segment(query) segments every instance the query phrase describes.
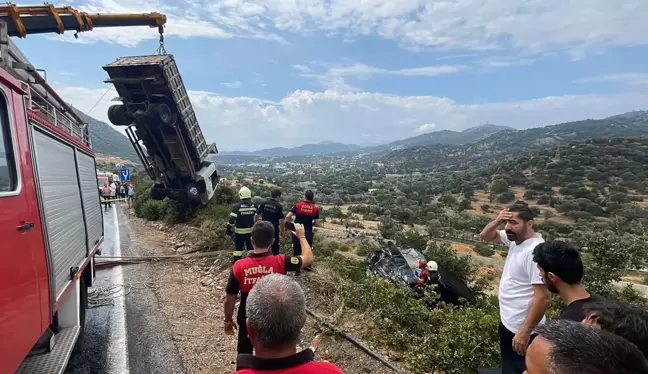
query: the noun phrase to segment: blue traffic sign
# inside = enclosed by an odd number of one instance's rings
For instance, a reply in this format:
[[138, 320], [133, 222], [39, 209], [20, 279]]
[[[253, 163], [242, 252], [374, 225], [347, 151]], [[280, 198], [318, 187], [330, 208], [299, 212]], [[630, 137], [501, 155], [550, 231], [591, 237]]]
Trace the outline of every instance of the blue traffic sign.
[[129, 182], [130, 180], [130, 170], [127, 168], [124, 168], [120, 169], [120, 181], [123, 182]]

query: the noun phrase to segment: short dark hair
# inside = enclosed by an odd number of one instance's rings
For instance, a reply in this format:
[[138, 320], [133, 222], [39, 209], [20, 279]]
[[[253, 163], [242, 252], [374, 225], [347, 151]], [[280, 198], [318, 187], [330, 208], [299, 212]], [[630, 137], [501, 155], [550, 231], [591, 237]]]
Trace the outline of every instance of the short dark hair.
[[274, 198], [280, 197], [282, 193], [281, 192], [279, 189], [273, 189], [271, 193], [271, 197]]
[[523, 221], [527, 222], [534, 219], [534, 214], [533, 212], [527, 203], [521, 200], [519, 200], [509, 206], [508, 210], [513, 213], [518, 213], [518, 215]]
[[635, 306], [627, 302], [618, 300], [605, 300], [607, 301], [595, 302], [586, 304], [583, 308], [586, 315], [594, 315], [598, 324], [602, 330], [610, 332], [622, 337], [629, 341], [638, 347], [643, 354], [648, 358], [648, 312], [643, 308]]
[[581, 282], [583, 277], [583, 264], [577, 249], [563, 241], [558, 240], [554, 240], [539, 244], [534, 248], [533, 255], [533, 259], [543, 271], [553, 273], [563, 281], [568, 284], [577, 284]]
[[636, 346], [618, 335], [590, 326], [573, 321], [565, 320], [555, 320], [545, 325], [538, 326], [535, 331], [542, 337], [548, 340], [551, 345], [549, 355], [549, 362], [550, 372], [558, 374], [569, 373], [583, 373], [594, 374], [615, 373], [619, 374], [642, 373], [648, 372], [648, 362]]
[[314, 194], [312, 190], [306, 190], [305, 194], [305, 198], [310, 201], [312, 201], [314, 198]]
[[259, 221], [255, 223], [252, 229], [251, 237], [254, 241], [254, 245], [259, 248], [268, 248], [272, 245], [274, 238], [274, 233], [275, 229], [272, 223], [268, 221]]

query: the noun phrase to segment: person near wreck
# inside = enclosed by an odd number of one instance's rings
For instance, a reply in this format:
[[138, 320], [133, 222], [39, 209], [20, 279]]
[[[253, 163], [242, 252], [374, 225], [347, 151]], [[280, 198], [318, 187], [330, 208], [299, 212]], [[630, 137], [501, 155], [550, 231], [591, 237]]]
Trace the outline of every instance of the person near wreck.
[[[509, 248], [500, 282], [498, 295], [500, 314], [500, 324], [499, 328], [502, 374], [522, 374], [525, 369], [525, 353], [530, 343], [533, 339], [532, 332], [537, 325], [545, 323], [546, 319], [545, 314], [551, 302], [551, 295], [547, 285], [543, 281], [533, 255], [534, 248], [545, 241], [542, 236], [534, 231], [534, 213], [524, 201], [518, 201], [508, 208], [501, 211], [497, 217], [484, 228], [480, 234], [482, 239], [495, 243], [504, 245]], [[505, 225], [504, 230], [498, 230], [501, 224]]]
[[[224, 304], [224, 330], [226, 334], [233, 335], [238, 323], [238, 336], [237, 353], [253, 353], [253, 347], [248, 335], [246, 324], [246, 301], [249, 293], [257, 281], [266, 275], [275, 273], [284, 274], [290, 271], [299, 272], [303, 267], [312, 265], [314, 258], [311, 248], [306, 238], [304, 227], [300, 224], [295, 224], [295, 229], [292, 233], [299, 240], [302, 247], [302, 254], [298, 256], [288, 256], [284, 254], [273, 256], [270, 250], [274, 241], [274, 225], [267, 221], [259, 221], [252, 227], [251, 238], [253, 252], [246, 257], [235, 262], [231, 271], [226, 288], [226, 296]], [[239, 292], [241, 297], [237, 315], [236, 324], [233, 319], [236, 299]]]

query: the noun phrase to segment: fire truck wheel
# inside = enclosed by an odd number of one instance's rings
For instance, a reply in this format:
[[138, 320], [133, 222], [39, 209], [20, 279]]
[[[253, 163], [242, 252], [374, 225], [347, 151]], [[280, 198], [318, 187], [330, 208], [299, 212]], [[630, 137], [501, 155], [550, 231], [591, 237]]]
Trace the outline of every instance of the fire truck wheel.
[[83, 275], [79, 280], [80, 292], [79, 309], [80, 325], [80, 329], [78, 338], [73, 349], [73, 354], [78, 354], [82, 352], [84, 344], [85, 334], [85, 328], [86, 312], [88, 305], [88, 294], [87, 289]]
[[173, 125], [176, 121], [177, 116], [176, 115], [167, 104], [163, 103], [150, 104], [147, 114], [148, 119], [153, 122], [159, 122], [163, 124], [168, 126]]
[[109, 121], [113, 124], [117, 126], [128, 126], [133, 122], [129, 118], [127, 114], [126, 107], [123, 105], [111, 105], [108, 110], [108, 115]]
[[151, 189], [150, 194], [152, 200], [163, 200], [166, 196], [166, 194], [164, 186], [154, 184]]

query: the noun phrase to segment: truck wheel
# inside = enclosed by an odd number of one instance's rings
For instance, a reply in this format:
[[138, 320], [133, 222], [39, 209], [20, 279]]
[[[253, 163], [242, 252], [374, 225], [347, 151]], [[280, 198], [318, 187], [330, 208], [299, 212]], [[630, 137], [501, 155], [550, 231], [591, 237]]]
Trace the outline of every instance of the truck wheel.
[[116, 126], [128, 126], [133, 122], [129, 119], [125, 105], [117, 105], [113, 105], [109, 107], [108, 112], [108, 117], [110, 122]]
[[188, 200], [192, 202], [200, 202], [201, 200], [201, 193], [197, 185], [193, 183], [189, 183], [184, 189], [185, 195]]
[[151, 189], [150, 194], [152, 200], [163, 200], [166, 196], [166, 194], [164, 186], [154, 184]]
[[79, 280], [80, 292], [79, 310], [80, 322], [80, 329], [78, 337], [73, 349], [73, 354], [79, 354], [82, 352], [84, 343], [85, 335], [85, 328], [86, 312], [88, 305], [88, 292], [83, 275]]
[[173, 125], [176, 121], [177, 116], [167, 104], [163, 103], [156, 103], [150, 105], [147, 113], [148, 120], [152, 122], [159, 122], [163, 124], [168, 126]]

